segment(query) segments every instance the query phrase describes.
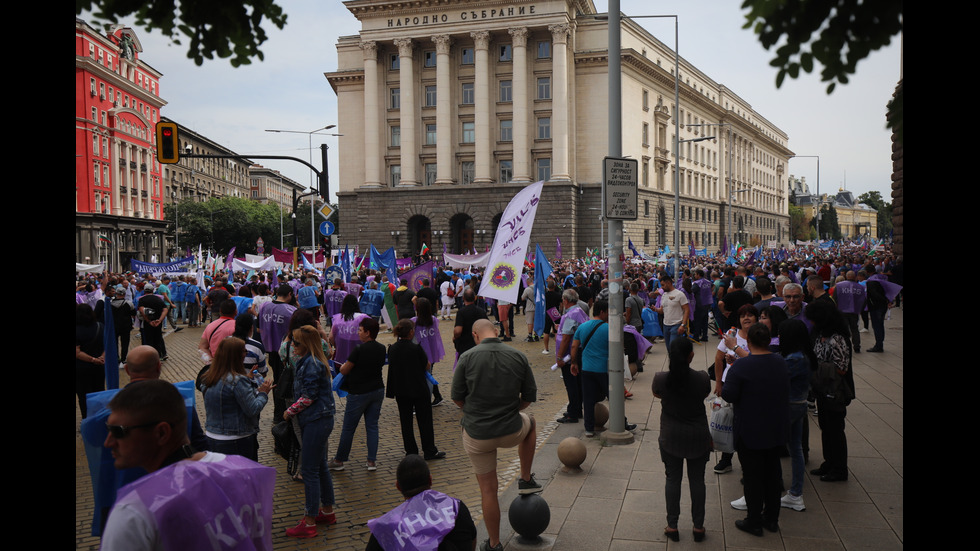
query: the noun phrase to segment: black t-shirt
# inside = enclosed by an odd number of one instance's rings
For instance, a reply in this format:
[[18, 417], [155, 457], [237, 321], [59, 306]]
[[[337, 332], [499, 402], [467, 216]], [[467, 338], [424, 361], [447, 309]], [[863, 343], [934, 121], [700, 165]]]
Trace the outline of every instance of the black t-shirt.
[[476, 345], [472, 335], [473, 324], [480, 319], [488, 319], [485, 310], [474, 305], [465, 305], [457, 313], [455, 327], [462, 327], [462, 333], [454, 342], [456, 351], [461, 354], [472, 348]]
[[160, 296], [153, 294], [141, 296], [137, 307], [141, 307], [144, 309], [143, 316], [147, 321], [154, 321], [160, 319], [164, 308], [166, 307], [166, 304]]
[[396, 305], [397, 314], [399, 319], [410, 318], [414, 316], [415, 313], [412, 301], [416, 294], [410, 289], [407, 288], [401, 291], [396, 290], [393, 298]]
[[[448, 533], [438, 547], [438, 551], [471, 551], [477, 536], [475, 524], [469, 511], [466, 505], [460, 499], [454, 529]], [[372, 533], [365, 551], [385, 551]]]
[[417, 292], [417, 297], [427, 299], [432, 307], [434, 313], [441, 306], [440, 295], [439, 291], [436, 290], [431, 287], [424, 287]]
[[384, 346], [376, 341], [369, 341], [357, 345], [351, 352], [348, 359], [353, 365], [351, 372], [345, 378], [341, 388], [352, 394], [364, 394], [384, 387], [382, 375], [382, 369], [386, 359], [386, 350]]

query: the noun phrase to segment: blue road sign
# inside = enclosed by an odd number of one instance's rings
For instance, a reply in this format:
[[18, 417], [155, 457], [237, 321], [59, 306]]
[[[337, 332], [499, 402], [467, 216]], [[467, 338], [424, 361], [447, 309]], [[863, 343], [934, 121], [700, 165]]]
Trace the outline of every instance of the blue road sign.
[[335, 230], [334, 224], [328, 221], [323, 221], [319, 226], [319, 232], [324, 236], [329, 236], [333, 234]]

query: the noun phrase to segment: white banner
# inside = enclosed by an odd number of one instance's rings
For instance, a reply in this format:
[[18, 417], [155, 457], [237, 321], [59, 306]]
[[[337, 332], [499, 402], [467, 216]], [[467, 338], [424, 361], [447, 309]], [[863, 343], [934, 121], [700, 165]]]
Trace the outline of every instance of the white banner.
[[543, 180], [526, 187], [514, 196], [506, 208], [498, 225], [490, 255], [486, 272], [479, 291], [479, 295], [513, 303], [517, 302], [520, 280], [537, 207], [543, 188]]
[[274, 257], [270, 255], [270, 256], [263, 260], [256, 262], [247, 262], [237, 259], [233, 259], [232, 264], [233, 270], [236, 271], [260, 270], [273, 271], [276, 269], [276, 263]]
[[86, 264], [76, 263], [76, 272], [91, 273], [100, 273], [105, 271], [105, 263], [93, 264]]
[[467, 268], [471, 266], [481, 267], [485, 267], [487, 264], [490, 256], [489, 252], [472, 255], [460, 255], [447, 253], [444, 255], [446, 264], [455, 268]]

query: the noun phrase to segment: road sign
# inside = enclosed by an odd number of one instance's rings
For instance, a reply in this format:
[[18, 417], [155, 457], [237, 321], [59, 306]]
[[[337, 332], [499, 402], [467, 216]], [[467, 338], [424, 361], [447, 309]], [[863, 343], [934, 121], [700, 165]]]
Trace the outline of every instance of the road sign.
[[606, 219], [619, 220], [636, 220], [638, 216], [638, 163], [636, 159], [605, 157], [603, 161], [603, 209]]
[[328, 221], [323, 221], [319, 226], [319, 232], [324, 236], [329, 236], [333, 234], [335, 230], [334, 224]]
[[[328, 219], [334, 213], [336, 209], [334, 209], [329, 203], [324, 203], [317, 211], [323, 218]], [[328, 233], [323, 235], [329, 235]]]
[[333, 265], [326, 268], [324, 272], [324, 277], [325, 281], [332, 285], [333, 281], [338, 278], [344, 280], [344, 274], [342, 268], [338, 265]]

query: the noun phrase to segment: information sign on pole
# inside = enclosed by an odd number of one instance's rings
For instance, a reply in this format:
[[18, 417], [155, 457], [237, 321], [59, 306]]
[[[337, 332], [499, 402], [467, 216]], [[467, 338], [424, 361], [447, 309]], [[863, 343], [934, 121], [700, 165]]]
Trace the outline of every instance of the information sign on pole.
[[328, 219], [332, 215], [335, 210], [329, 203], [324, 203], [317, 211], [324, 219]]
[[603, 161], [603, 209], [606, 219], [615, 220], [636, 220], [638, 216], [638, 163], [636, 159], [605, 157]]

